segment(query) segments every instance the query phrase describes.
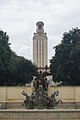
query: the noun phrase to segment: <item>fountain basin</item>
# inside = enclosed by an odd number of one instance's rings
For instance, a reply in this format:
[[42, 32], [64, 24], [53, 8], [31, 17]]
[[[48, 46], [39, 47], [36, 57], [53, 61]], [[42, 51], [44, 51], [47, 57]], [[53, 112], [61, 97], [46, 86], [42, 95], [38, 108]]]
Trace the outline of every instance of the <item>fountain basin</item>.
[[32, 109], [34, 110], [30, 109], [0, 109], [0, 120], [80, 120], [80, 109]]

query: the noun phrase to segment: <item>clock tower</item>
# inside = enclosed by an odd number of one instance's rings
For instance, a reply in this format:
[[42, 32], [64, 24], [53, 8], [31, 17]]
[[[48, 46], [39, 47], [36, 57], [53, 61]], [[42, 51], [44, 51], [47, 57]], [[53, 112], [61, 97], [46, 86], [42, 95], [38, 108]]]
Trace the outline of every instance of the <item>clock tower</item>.
[[40, 21], [36, 23], [36, 33], [34, 33], [33, 40], [33, 63], [39, 68], [45, 68], [46, 64], [48, 67], [48, 40], [47, 35], [44, 31], [44, 23], [41, 21]]

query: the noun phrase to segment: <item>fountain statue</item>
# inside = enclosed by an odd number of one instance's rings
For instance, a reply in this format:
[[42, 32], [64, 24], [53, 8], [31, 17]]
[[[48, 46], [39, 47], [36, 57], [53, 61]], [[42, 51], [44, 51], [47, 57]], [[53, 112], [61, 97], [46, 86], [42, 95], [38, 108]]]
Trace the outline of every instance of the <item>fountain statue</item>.
[[53, 92], [50, 97], [49, 95], [48, 97], [48, 89], [49, 83], [46, 77], [47, 76], [51, 75], [51, 74], [45, 71], [46, 72], [39, 71], [41, 72], [38, 72], [35, 76], [35, 80], [33, 81], [33, 85], [34, 89], [30, 97], [23, 89], [22, 95], [26, 96], [26, 100], [25, 98], [23, 105], [25, 105], [25, 108], [30, 109], [40, 109], [38, 108], [42, 109], [40, 108], [44, 109], [48, 109], [53, 108], [60, 102], [62, 103], [62, 101], [60, 100], [56, 100], [55, 96], [58, 96], [59, 95], [59, 91], [58, 90]]

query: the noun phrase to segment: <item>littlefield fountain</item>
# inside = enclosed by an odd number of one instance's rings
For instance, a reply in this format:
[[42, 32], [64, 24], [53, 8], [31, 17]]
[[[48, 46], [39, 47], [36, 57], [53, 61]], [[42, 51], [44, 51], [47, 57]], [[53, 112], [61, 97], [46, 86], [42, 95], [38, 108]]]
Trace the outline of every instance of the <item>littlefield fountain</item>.
[[53, 92], [50, 97], [48, 94], [48, 89], [49, 83], [46, 77], [46, 76], [50, 75], [49, 73], [45, 72], [42, 73], [41, 71], [35, 75], [35, 80], [33, 82], [33, 88], [34, 88], [31, 95], [29, 97], [28, 93], [24, 92], [26, 91], [24, 89], [21, 94], [25, 96], [26, 98], [23, 103], [24, 106], [25, 104], [25, 108], [13, 109], [0, 109], [0, 120], [80, 120], [80, 109], [57, 109], [56, 105], [60, 102], [62, 103], [62, 101], [61, 100], [57, 100], [56, 97], [57, 96], [59, 95], [59, 91], [57, 90], [58, 91], [53, 91]]
[[55, 108], [55, 107], [59, 102], [63, 103], [62, 102], [61, 100], [56, 100], [55, 96], [58, 96], [59, 95], [59, 91], [58, 90], [53, 92], [50, 97], [49, 95], [48, 97], [48, 88], [49, 82], [46, 77], [47, 76], [51, 74], [46, 72], [46, 71], [42, 73], [41, 70], [40, 72], [36, 74], [36, 77], [34, 81], [33, 80], [33, 85], [34, 89], [31, 95], [32, 96], [28, 96], [28, 95], [24, 90], [22, 93], [25, 97], [26, 95], [26, 99], [25, 99], [23, 104], [25, 105], [25, 108], [30, 109], [50, 109]]

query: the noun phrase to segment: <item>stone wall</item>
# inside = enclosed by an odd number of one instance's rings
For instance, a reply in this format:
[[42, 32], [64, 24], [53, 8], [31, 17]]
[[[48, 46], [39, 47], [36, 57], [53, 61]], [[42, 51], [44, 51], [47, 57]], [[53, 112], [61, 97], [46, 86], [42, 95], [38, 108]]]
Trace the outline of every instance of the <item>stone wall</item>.
[[67, 110], [63, 109], [65, 110], [58, 109], [50, 110], [28, 110], [24, 109], [26, 110], [19, 109], [21, 110], [16, 109], [18, 110], [0, 110], [0, 120], [80, 120], [80, 110], [76, 110], [78, 109], [74, 110], [66, 109]]
[[[29, 95], [32, 93], [32, 87], [28, 86], [26, 87], [22, 86], [24, 87], [0, 87], [0, 102], [22, 102], [25, 98], [26, 97], [21, 94], [21, 93], [24, 89]], [[77, 103], [75, 102], [80, 102], [80, 94], [79, 90], [80, 92], [80, 87], [49, 87], [49, 90], [48, 91], [49, 95], [56, 90], [60, 91], [59, 92], [59, 96], [56, 97], [56, 99], [59, 99], [63, 101], [64, 102], [72, 102]]]
[[69, 87], [65, 86], [67, 87], [50, 87], [49, 92], [49, 94], [53, 93], [51, 92], [57, 90], [59, 91], [59, 96], [56, 98], [62, 100], [64, 102], [75, 102], [73, 103], [77, 102], [80, 102], [80, 94], [79, 90], [80, 92], [80, 87], [71, 87], [67, 86]]

